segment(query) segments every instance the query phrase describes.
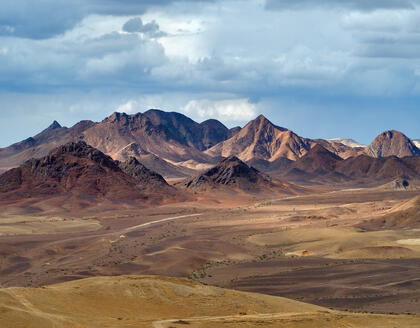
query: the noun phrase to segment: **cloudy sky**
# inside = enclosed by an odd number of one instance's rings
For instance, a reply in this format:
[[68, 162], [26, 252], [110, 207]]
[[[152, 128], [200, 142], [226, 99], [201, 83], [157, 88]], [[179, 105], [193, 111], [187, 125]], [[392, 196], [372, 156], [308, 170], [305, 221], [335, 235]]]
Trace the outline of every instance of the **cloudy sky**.
[[55, 120], [68, 127], [82, 119], [101, 120], [114, 111], [133, 113], [153, 108], [182, 112], [198, 121], [212, 117], [219, 119], [228, 126], [243, 124], [262, 113], [275, 123], [291, 129], [304, 137], [350, 137], [367, 144], [380, 132], [389, 129], [400, 130], [412, 138], [420, 138], [420, 0], [209, 0], [205, 1], [147, 0], [1, 0], [0, 6], [0, 147], [38, 133]]

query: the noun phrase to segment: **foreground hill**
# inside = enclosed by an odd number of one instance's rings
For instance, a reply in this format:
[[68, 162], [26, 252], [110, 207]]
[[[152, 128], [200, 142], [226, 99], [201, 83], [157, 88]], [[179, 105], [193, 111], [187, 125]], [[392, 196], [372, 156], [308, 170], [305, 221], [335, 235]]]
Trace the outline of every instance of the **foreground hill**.
[[420, 155], [420, 149], [406, 136], [402, 133], [398, 131], [393, 130], [384, 132], [377, 136], [373, 142], [369, 146], [366, 150], [366, 154], [372, 157], [383, 157], [394, 156], [402, 158], [403, 157]]
[[273, 124], [262, 115], [260, 115], [254, 120], [248, 123], [244, 128], [231, 138], [216, 145], [205, 152], [207, 154], [213, 157], [221, 156], [224, 157], [235, 156], [244, 161], [250, 161], [254, 159], [260, 159], [272, 162], [280, 158], [285, 158], [295, 160], [301, 157], [308, 152], [312, 144], [310, 140], [302, 138], [297, 135], [293, 132], [284, 128], [279, 127]]
[[64, 327], [133, 327], [162, 328], [191, 326], [211, 328], [220, 327], [299, 327], [303, 328], [318, 327], [396, 327], [415, 328], [420, 324], [420, 318], [416, 316], [403, 316], [369, 315], [344, 313], [283, 298], [251, 293], [240, 292], [202, 285], [187, 280], [146, 276], [120, 276], [91, 278], [38, 288], [9, 288], [0, 290], [0, 325], [5, 328], [20, 327], [35, 328]]
[[19, 167], [6, 172], [0, 176], [0, 201], [17, 201], [27, 199], [46, 199], [60, 197], [67, 200], [72, 198], [82, 201], [85, 205], [94, 203], [99, 200], [127, 202], [131, 201], [147, 203], [151, 201], [162, 201], [164, 197], [174, 196], [175, 192], [173, 188], [169, 186], [161, 176], [147, 169], [133, 158], [126, 163], [120, 164], [98, 150], [88, 145], [83, 140], [76, 143], [71, 143], [58, 147], [42, 158], [29, 160]]

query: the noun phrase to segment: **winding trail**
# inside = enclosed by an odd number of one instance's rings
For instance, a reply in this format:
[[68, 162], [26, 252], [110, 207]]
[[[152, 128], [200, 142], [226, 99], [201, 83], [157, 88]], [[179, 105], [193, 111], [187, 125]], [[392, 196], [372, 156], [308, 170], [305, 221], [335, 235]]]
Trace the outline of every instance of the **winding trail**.
[[138, 225], [123, 229], [123, 230], [120, 231], [123, 233], [131, 232], [144, 227], [161, 223], [169, 221], [172, 221], [184, 218], [203, 215], [203, 213], [198, 213], [196, 214], [192, 214], [184, 215], [173, 217], [152, 221]]

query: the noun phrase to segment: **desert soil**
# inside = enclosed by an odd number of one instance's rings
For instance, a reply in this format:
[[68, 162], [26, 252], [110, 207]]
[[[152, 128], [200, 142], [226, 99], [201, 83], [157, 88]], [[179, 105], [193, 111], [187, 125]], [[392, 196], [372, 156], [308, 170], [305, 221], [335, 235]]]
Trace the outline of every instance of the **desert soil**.
[[[408, 227], [383, 230], [380, 225], [370, 224], [368, 229], [361, 228], [365, 222], [388, 215], [399, 206], [419, 194], [419, 191], [392, 191], [359, 189], [273, 199], [247, 199], [214, 195], [202, 197], [199, 201], [144, 209], [131, 208], [99, 212], [63, 213], [40, 217], [24, 213], [3, 215], [0, 226], [0, 287], [34, 287], [95, 276], [111, 276], [125, 274], [157, 275], [189, 278], [211, 285], [284, 297], [338, 310], [383, 313], [420, 313], [420, 230]], [[210, 319], [207, 323], [192, 323], [191, 326], [210, 327], [218, 325]]]

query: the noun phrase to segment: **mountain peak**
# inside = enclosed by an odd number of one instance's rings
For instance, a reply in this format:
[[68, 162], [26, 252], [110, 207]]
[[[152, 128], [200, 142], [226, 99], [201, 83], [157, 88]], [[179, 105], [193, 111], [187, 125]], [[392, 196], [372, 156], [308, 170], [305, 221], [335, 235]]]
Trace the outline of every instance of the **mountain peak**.
[[262, 124], [268, 124], [275, 125], [270, 121], [262, 114], [259, 115], [259, 116], [254, 119], [254, 122]]
[[271, 179], [254, 168], [249, 166], [245, 163], [235, 156], [229, 156], [220, 162], [219, 164], [200, 175], [188, 180], [183, 184], [188, 188], [194, 188], [207, 186], [228, 185], [235, 185], [242, 189], [253, 190], [258, 189], [259, 187], [271, 185]]
[[129, 115], [123, 112], [124, 113], [117, 112], [115, 112], [108, 117], [103, 120], [103, 122], [114, 123], [116, 122], [120, 122], [122, 120], [127, 120], [127, 119]]
[[367, 154], [373, 157], [384, 157], [395, 156], [400, 157], [413, 156], [420, 155], [420, 151], [412, 141], [406, 136], [402, 133], [398, 131], [394, 130], [390, 130], [380, 133], [375, 139], [366, 150]]
[[143, 184], [154, 187], [163, 186], [168, 186], [167, 182], [166, 182], [162, 176], [155, 172], [150, 170], [136, 159], [135, 157], [131, 157], [124, 163], [120, 163], [119, 166], [122, 170], [122, 171], [131, 176]]
[[253, 120], [248, 123], [245, 127], [261, 131], [269, 129], [276, 129], [280, 131], [285, 131], [289, 130], [278, 126], [274, 124], [269, 120], [262, 114], [261, 114]]
[[52, 124], [46, 129], [48, 130], [52, 130], [60, 128], [62, 128], [62, 127], [55, 119]]

